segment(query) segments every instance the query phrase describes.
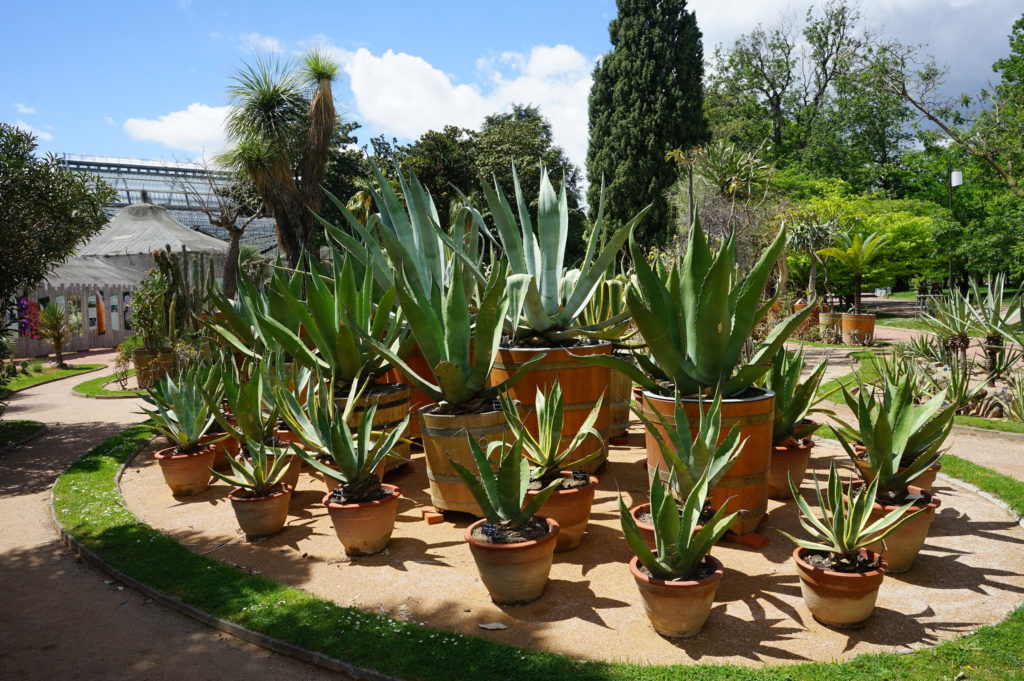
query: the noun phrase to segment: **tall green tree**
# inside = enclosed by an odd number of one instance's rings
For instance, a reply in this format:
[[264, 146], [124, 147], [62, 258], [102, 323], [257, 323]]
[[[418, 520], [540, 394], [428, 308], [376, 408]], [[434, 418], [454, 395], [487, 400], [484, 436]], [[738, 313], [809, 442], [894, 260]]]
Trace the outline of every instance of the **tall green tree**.
[[589, 100], [588, 198], [592, 210], [596, 211], [602, 183], [606, 186], [605, 210], [612, 227], [624, 225], [649, 202], [654, 205], [638, 229], [637, 238], [645, 245], [663, 245], [673, 233], [666, 193], [677, 178], [676, 165], [666, 161], [666, 154], [673, 149], [689, 149], [708, 140], [708, 127], [703, 110], [703, 40], [694, 14], [683, 0], [617, 0], [618, 15], [608, 26], [612, 49], [597, 64]]
[[38, 285], [53, 268], [71, 256], [76, 248], [101, 230], [108, 220], [102, 209], [116, 196], [113, 188], [92, 176], [68, 171], [55, 156], [40, 158], [35, 155], [37, 144], [34, 136], [5, 123], [0, 123], [0, 329], [6, 329], [6, 317], [15, 296]]

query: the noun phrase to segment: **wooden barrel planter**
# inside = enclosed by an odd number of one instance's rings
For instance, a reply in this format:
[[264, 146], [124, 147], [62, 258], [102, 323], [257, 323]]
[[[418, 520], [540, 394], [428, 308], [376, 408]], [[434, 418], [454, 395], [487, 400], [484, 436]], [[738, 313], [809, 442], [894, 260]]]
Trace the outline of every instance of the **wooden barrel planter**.
[[[387, 432], [397, 427], [409, 412], [410, 406], [410, 389], [408, 385], [397, 383], [379, 383], [369, 386], [357, 400], [357, 404], [347, 423], [353, 433], [357, 432], [362, 413], [376, 404], [377, 410], [374, 416], [373, 429]], [[402, 458], [408, 459], [410, 455], [410, 446], [408, 442], [399, 442], [393, 450], [400, 458], [390, 456], [385, 458], [376, 472], [381, 476], [404, 464]], [[347, 397], [338, 397], [337, 402], [339, 407], [344, 408]], [[409, 437], [407, 432], [403, 437]]]
[[841, 339], [841, 324], [843, 315], [839, 313], [823, 311], [819, 313], [819, 322], [818, 326], [823, 342], [830, 343], [838, 343]]
[[173, 372], [175, 356], [173, 350], [167, 349], [156, 351], [145, 349], [134, 349], [131, 354], [136, 373], [136, 380], [139, 388], [144, 389], [152, 388], [156, 381]]
[[862, 314], [850, 313], [843, 313], [841, 319], [841, 334], [843, 343], [847, 345], [870, 345], [874, 343], [875, 314], [867, 313]]
[[[609, 408], [609, 437], [620, 437], [626, 435], [629, 425], [631, 414], [630, 405], [633, 395], [633, 386], [632, 379], [624, 373], [615, 370], [611, 371], [608, 396]], [[628, 357], [620, 357], [624, 359], [628, 361]]]
[[[405, 436], [412, 438], [420, 438], [420, 410], [427, 406], [434, 404], [435, 400], [421, 391], [413, 387], [399, 370], [392, 368], [383, 376], [382, 381], [410, 385], [410, 411], [412, 415]], [[432, 383], [436, 380], [429, 365], [418, 349], [414, 349], [404, 360], [409, 367], [419, 376]]]
[[610, 396], [611, 370], [604, 367], [590, 366], [578, 361], [574, 356], [610, 355], [612, 348], [609, 342], [601, 341], [596, 344], [569, 348], [501, 348], [490, 375], [491, 385], [497, 384], [511, 376], [519, 366], [539, 354], [546, 354], [545, 358], [515, 386], [509, 390], [509, 395], [520, 403], [525, 425], [536, 435], [537, 419], [534, 407], [537, 388], [547, 393], [557, 378], [561, 386], [565, 408], [561, 442], [565, 446], [579, 430], [598, 400], [603, 396], [604, 400], [594, 427], [602, 435], [602, 439], [587, 438], [572, 458], [576, 459], [600, 451], [599, 456], [578, 468], [590, 472], [597, 470], [607, 458], [607, 441], [610, 429]]
[[432, 503], [437, 509], [462, 512], [482, 517], [482, 511], [462, 479], [451, 464], [453, 459], [470, 470], [477, 468], [468, 439], [472, 437], [482, 448], [492, 441], [512, 441], [512, 434], [508, 427], [503, 413], [496, 403], [494, 410], [481, 413], [457, 415], [445, 415], [434, 413], [435, 406], [428, 406], [421, 413], [421, 434], [427, 467], [427, 475]]
[[[771, 466], [773, 421], [775, 405], [775, 393], [759, 388], [750, 388], [743, 397], [722, 400], [722, 417], [720, 442], [734, 425], [739, 425], [741, 440], [746, 439], [735, 462], [718, 485], [711, 490], [710, 503], [717, 508], [726, 505], [729, 511], [746, 510], [731, 528], [738, 534], [754, 533], [767, 511], [768, 491], [768, 477]], [[664, 415], [670, 423], [674, 417], [674, 404], [672, 399], [644, 391], [641, 407], [646, 417], [657, 423], [656, 411]], [[646, 443], [649, 479], [653, 479], [655, 470], [660, 469], [661, 480], [667, 480], [668, 474], [657, 440], [647, 431]], [[696, 435], [700, 404], [695, 398], [683, 398], [682, 403], [690, 424], [691, 434]]]

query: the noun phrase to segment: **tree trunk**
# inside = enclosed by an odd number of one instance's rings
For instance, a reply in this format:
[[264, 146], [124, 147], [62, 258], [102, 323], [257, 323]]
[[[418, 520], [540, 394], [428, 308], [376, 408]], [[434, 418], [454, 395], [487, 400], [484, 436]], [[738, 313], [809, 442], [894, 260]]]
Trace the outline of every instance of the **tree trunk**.
[[223, 287], [224, 295], [228, 298], [234, 298], [237, 288], [237, 280], [239, 265], [239, 257], [241, 232], [233, 229], [229, 229], [230, 240], [223, 271]]
[[811, 260], [807, 290], [808, 302], [815, 295], [816, 291], [817, 265], [816, 259], [812, 256]]
[[986, 337], [985, 353], [986, 351], [986, 369], [988, 376], [988, 386], [995, 387], [997, 377], [996, 370], [1000, 353], [1001, 353], [1003, 345], [1003, 339], [999, 336]]

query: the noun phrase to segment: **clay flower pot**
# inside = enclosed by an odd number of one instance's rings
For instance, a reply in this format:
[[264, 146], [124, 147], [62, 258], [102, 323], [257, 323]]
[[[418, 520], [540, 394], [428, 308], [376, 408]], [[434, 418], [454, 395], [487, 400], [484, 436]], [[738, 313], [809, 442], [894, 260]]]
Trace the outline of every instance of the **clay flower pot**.
[[848, 573], [836, 572], [812, 566], [802, 559], [809, 550], [797, 547], [794, 551], [793, 556], [801, 582], [801, 588], [804, 601], [814, 618], [820, 622], [829, 626], [841, 628], [858, 628], [869, 618], [874, 609], [879, 588], [887, 568], [886, 560], [868, 549], [861, 551], [879, 563], [877, 569], [864, 573]]
[[908, 486], [915, 487], [925, 490], [931, 490], [935, 483], [938, 474], [942, 467], [941, 463], [937, 463], [927, 469], [921, 474], [915, 478], [909, 481]]
[[643, 599], [646, 613], [654, 629], [663, 636], [670, 638], [691, 638], [699, 633], [709, 616], [716, 592], [725, 569], [719, 560], [709, 555], [704, 559], [712, 564], [714, 572], [701, 580], [677, 581], [667, 581], [650, 577], [639, 569], [639, 559], [634, 556], [628, 565], [635, 580]]
[[187, 496], [203, 492], [208, 488], [211, 476], [210, 469], [214, 461], [215, 451], [212, 446], [207, 446], [197, 452], [190, 454], [179, 454], [174, 446], [160, 450], [153, 455], [158, 462], [165, 480], [174, 496]]
[[771, 458], [771, 467], [768, 474], [768, 495], [770, 499], [780, 500], [792, 498], [788, 480], [790, 476], [798, 488], [805, 475], [814, 444], [810, 439], [805, 439], [801, 444], [790, 446], [779, 446], [773, 444]]
[[386, 498], [369, 502], [344, 504], [331, 502], [331, 492], [324, 496], [323, 502], [327, 509], [336, 533], [344, 548], [345, 554], [351, 557], [370, 555], [384, 550], [389, 543], [395, 524], [398, 507], [398, 499], [401, 495], [400, 489], [395, 485], [381, 484], [382, 488], [390, 494]]
[[[595, 492], [599, 481], [598, 476], [588, 475], [588, 485], [571, 489], [560, 489], [550, 496], [543, 506], [538, 509], [538, 515], [556, 520], [560, 529], [557, 537], [555, 552], [569, 551], [579, 546], [588, 523]], [[538, 491], [527, 491], [524, 503], [528, 503], [537, 495]], [[572, 472], [563, 472], [561, 476], [572, 479]]]
[[472, 536], [473, 530], [487, 521], [480, 520], [466, 528], [464, 536], [469, 546], [482, 580], [495, 604], [517, 604], [532, 601], [540, 597], [547, 583], [560, 528], [558, 522], [551, 518], [546, 518], [549, 530], [548, 534], [536, 540], [511, 544], [495, 544], [479, 541]]
[[[866, 547], [875, 552], [884, 555], [890, 575], [909, 571], [926, 539], [937, 508], [941, 505], [941, 499], [927, 491], [912, 487], [912, 492], [918, 492], [923, 495], [927, 504], [922, 511], [894, 532], [885, 538], [883, 547], [881, 541]], [[873, 522], [899, 507], [874, 503], [869, 522]], [[907, 513], [914, 513], [920, 507], [912, 507]]]
[[284, 527], [287, 517], [292, 488], [288, 485], [282, 483], [281, 490], [268, 496], [252, 497], [244, 496], [245, 490], [237, 488], [230, 493], [229, 497], [239, 525], [246, 537], [256, 537], [269, 536], [277, 533]]
[[641, 520], [641, 515], [650, 515], [651, 510], [650, 503], [644, 503], [631, 508], [630, 513], [642, 537], [649, 548], [654, 549], [655, 547], [654, 528], [652, 524]]
[[211, 433], [202, 437], [200, 441], [211, 446], [214, 450], [214, 459], [211, 467], [219, 471], [225, 471], [230, 470], [230, 465], [229, 460], [239, 454], [239, 447], [237, 441], [223, 433]]

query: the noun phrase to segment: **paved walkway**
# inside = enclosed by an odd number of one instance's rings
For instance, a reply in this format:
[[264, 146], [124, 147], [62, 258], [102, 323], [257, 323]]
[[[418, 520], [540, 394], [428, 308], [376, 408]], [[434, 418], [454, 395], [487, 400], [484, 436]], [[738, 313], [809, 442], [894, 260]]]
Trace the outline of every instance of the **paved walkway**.
[[[0, 679], [102, 681], [124, 680], [175, 681], [185, 678], [194, 681], [252, 678], [308, 680], [341, 678], [238, 640], [153, 603], [133, 591], [110, 582], [105, 575], [76, 561], [59, 543], [50, 518], [50, 488], [58, 475], [84, 452], [141, 418], [136, 400], [90, 400], [71, 395], [75, 377], [26, 390], [11, 397], [6, 418], [29, 418], [47, 423], [50, 429], [41, 437], [24, 446], [0, 454], [0, 517], [6, 518], [6, 529], [0, 536], [0, 603], [4, 603], [0, 620]], [[113, 362], [112, 352], [80, 356], [71, 363]]]

